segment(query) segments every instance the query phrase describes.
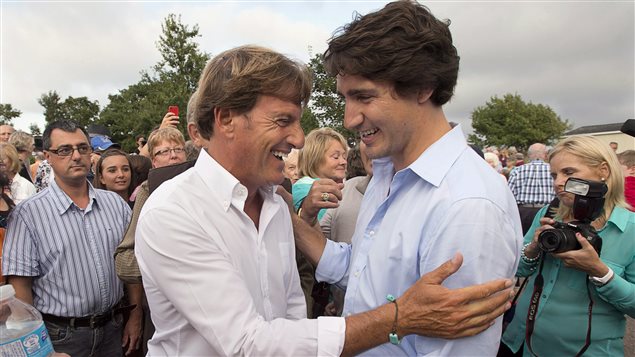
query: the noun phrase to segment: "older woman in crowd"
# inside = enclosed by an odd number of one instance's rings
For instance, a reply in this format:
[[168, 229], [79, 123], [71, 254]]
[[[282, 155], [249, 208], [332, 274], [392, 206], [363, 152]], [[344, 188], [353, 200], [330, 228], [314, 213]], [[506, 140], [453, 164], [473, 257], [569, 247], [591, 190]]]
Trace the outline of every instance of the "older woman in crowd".
[[[624, 354], [623, 341], [625, 326], [625, 315], [635, 316], [635, 213], [628, 211], [624, 198], [624, 182], [619, 163], [614, 153], [603, 143], [592, 137], [573, 136], [558, 143], [550, 154], [551, 173], [554, 180], [554, 188], [560, 202], [553, 219], [545, 216], [548, 206], [539, 211], [526, 235], [517, 276], [529, 278], [528, 285], [520, 297], [514, 318], [503, 335], [500, 355], [533, 356], [528, 345], [529, 340], [534, 353], [540, 356], [575, 356], [587, 345], [587, 333], [590, 333], [585, 356], [619, 356]], [[606, 184], [607, 190], [599, 216], [590, 223], [602, 240], [602, 246], [599, 253], [587, 239], [591, 234], [574, 233], [578, 247], [557, 253], [548, 253], [545, 244], [541, 250], [538, 238], [543, 231], [553, 228], [556, 221], [565, 223], [580, 219], [582, 203], [573, 193], [565, 191], [565, 184], [569, 178], [574, 178]], [[527, 326], [528, 312], [537, 310], [535, 322]], [[538, 302], [530, 303], [536, 285], [539, 298]], [[535, 284], [539, 275], [545, 283], [540, 293], [540, 284]], [[530, 339], [526, 339], [526, 330], [530, 335]], [[578, 195], [587, 195], [582, 190]]]
[[[312, 131], [306, 136], [304, 148], [299, 152], [298, 165], [300, 178], [293, 186], [292, 190], [294, 207], [302, 219], [311, 218], [311, 222], [315, 224], [316, 214], [318, 221], [324, 215], [325, 209], [314, 210], [320, 207], [320, 201], [326, 202], [338, 200], [327, 193], [320, 193], [315, 197], [307, 197], [312, 185], [319, 180], [326, 179], [342, 184], [346, 176], [347, 160], [347, 145], [343, 136], [331, 128], [320, 128]], [[304, 205], [305, 199], [315, 201], [308, 205]]]
[[[293, 203], [299, 217], [314, 225], [326, 213], [327, 204], [338, 201], [341, 197], [335, 197], [331, 194], [314, 189], [313, 194], [309, 195], [312, 186], [328, 185], [334, 182], [340, 184], [345, 180], [347, 164], [347, 147], [346, 142], [342, 135], [329, 128], [320, 128], [312, 131], [306, 136], [305, 144], [298, 157], [298, 167], [300, 179], [293, 184], [292, 189]], [[313, 278], [313, 269], [304, 259], [301, 253], [296, 252], [299, 270], [302, 277], [301, 281], [307, 304], [308, 317], [318, 317], [324, 313], [324, 309], [329, 301], [330, 289], [328, 284], [324, 283], [314, 284], [314, 279], [307, 278], [307, 269], [311, 272], [308, 277]]]
[[36, 189], [32, 182], [18, 174], [21, 169], [21, 163], [17, 151], [13, 145], [6, 143], [0, 143], [0, 156], [1, 164], [6, 170], [7, 175], [11, 181], [9, 197], [10, 196], [15, 204], [17, 204], [36, 193]]

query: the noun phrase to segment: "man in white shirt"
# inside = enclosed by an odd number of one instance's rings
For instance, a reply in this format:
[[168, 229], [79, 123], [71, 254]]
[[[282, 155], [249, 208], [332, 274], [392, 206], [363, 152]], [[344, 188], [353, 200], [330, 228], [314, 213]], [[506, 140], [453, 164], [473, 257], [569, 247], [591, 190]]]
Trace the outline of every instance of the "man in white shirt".
[[508, 306], [510, 280], [502, 279], [486, 284], [458, 290], [447, 290], [439, 284], [460, 266], [462, 258], [456, 257], [422, 279], [401, 297], [397, 321], [394, 304], [387, 304], [370, 311], [346, 317], [323, 317], [308, 321], [295, 261], [291, 217], [287, 204], [273, 191], [283, 179], [284, 157], [294, 148], [302, 148], [304, 141], [300, 120], [303, 106], [308, 103], [312, 82], [306, 67], [270, 50], [254, 46], [244, 46], [223, 52], [209, 62], [201, 76], [195, 115], [200, 134], [207, 142], [194, 167], [157, 188], [147, 201], [140, 216], [135, 250], [156, 331], [148, 346], [148, 355], [187, 356], [215, 355], [294, 356], [355, 354], [388, 341], [389, 333], [397, 331], [400, 335], [419, 334], [452, 337], [473, 335], [487, 328]]

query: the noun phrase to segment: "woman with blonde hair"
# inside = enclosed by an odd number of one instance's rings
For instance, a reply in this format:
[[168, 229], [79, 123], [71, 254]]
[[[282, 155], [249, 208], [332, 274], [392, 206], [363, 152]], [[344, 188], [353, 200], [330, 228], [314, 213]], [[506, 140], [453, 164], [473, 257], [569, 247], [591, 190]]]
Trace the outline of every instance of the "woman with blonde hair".
[[[311, 187], [316, 180], [325, 179], [329, 179], [342, 184], [346, 176], [347, 160], [347, 143], [343, 136], [334, 130], [326, 127], [313, 130], [305, 137], [305, 145], [299, 153], [298, 162], [298, 167], [300, 179], [292, 186], [293, 201], [296, 210], [301, 217], [303, 203], [308, 194]], [[328, 193], [324, 193], [319, 197], [322, 201], [327, 202], [334, 199]], [[315, 216], [317, 213], [317, 220], [321, 219], [325, 212], [325, 208], [307, 216]]]
[[[343, 136], [331, 128], [320, 128], [312, 131], [305, 137], [305, 145], [298, 153], [298, 173], [301, 178], [292, 185], [292, 192], [294, 207], [299, 217], [315, 226], [326, 212], [326, 208], [332, 207], [333, 202], [338, 202], [339, 198], [327, 192], [316, 192], [309, 196], [312, 186], [337, 183], [341, 184], [345, 180], [347, 164], [347, 145]], [[307, 316], [315, 318], [324, 314], [324, 309], [329, 302], [330, 286], [325, 283], [314, 284], [313, 273], [313, 268], [300, 252], [296, 251], [298, 266], [302, 281], [302, 288], [305, 294], [307, 305]]]
[[[537, 214], [526, 236], [517, 275], [528, 279], [527, 287], [521, 295], [516, 308], [515, 316], [503, 335], [500, 356], [515, 355], [533, 356], [571, 356], [583, 354], [593, 356], [614, 356], [623, 355], [623, 340], [625, 328], [625, 314], [635, 318], [635, 213], [628, 211], [624, 196], [624, 183], [620, 165], [615, 155], [605, 144], [590, 136], [573, 136], [560, 141], [549, 155], [555, 191], [560, 202], [552, 218], [545, 216], [549, 207], [542, 208]], [[547, 237], [565, 235], [568, 229], [572, 238], [576, 230], [562, 227], [548, 232], [539, 239], [541, 233], [554, 227], [557, 222], [569, 223], [586, 218], [594, 219], [589, 223], [598, 236], [589, 242], [592, 233], [575, 233], [576, 247], [555, 250], [550, 252]], [[583, 210], [592, 206], [586, 203], [585, 185], [579, 185], [577, 195], [564, 188], [568, 179], [584, 180], [594, 187], [605, 189], [604, 202], [597, 201], [597, 215]], [[596, 245], [601, 240], [601, 249]]]
[[11, 181], [10, 188], [10, 197], [16, 205], [22, 201], [36, 193], [36, 189], [32, 182], [18, 174], [21, 168], [21, 162], [17, 151], [14, 146], [8, 143], [0, 143], [0, 163], [6, 170], [7, 175]]

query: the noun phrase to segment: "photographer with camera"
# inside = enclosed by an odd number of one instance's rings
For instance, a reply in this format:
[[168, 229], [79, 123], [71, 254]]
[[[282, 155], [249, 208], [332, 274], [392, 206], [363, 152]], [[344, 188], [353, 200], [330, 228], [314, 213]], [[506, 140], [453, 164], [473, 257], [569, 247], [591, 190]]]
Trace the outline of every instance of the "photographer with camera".
[[635, 317], [635, 213], [627, 211], [628, 206], [624, 199], [624, 182], [619, 163], [614, 153], [603, 143], [592, 137], [573, 136], [558, 142], [549, 157], [556, 195], [560, 202], [555, 212], [548, 214], [549, 206], [544, 207], [537, 214], [526, 236], [516, 276], [528, 278], [528, 285], [519, 298], [514, 318], [503, 334], [499, 356], [577, 356], [583, 354], [590, 356], [623, 356], [623, 339], [625, 327], [625, 314]]

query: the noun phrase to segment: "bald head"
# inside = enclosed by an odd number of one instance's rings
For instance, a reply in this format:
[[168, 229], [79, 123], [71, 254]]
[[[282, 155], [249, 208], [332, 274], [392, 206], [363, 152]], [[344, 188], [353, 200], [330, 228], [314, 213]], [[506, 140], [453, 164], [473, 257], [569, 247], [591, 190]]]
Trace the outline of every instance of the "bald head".
[[533, 143], [529, 148], [527, 154], [528, 158], [530, 161], [539, 159], [542, 160], [546, 160], [547, 154], [547, 148], [544, 144], [538, 143]]
[[8, 142], [11, 135], [15, 130], [11, 125], [0, 125], [0, 142]]

